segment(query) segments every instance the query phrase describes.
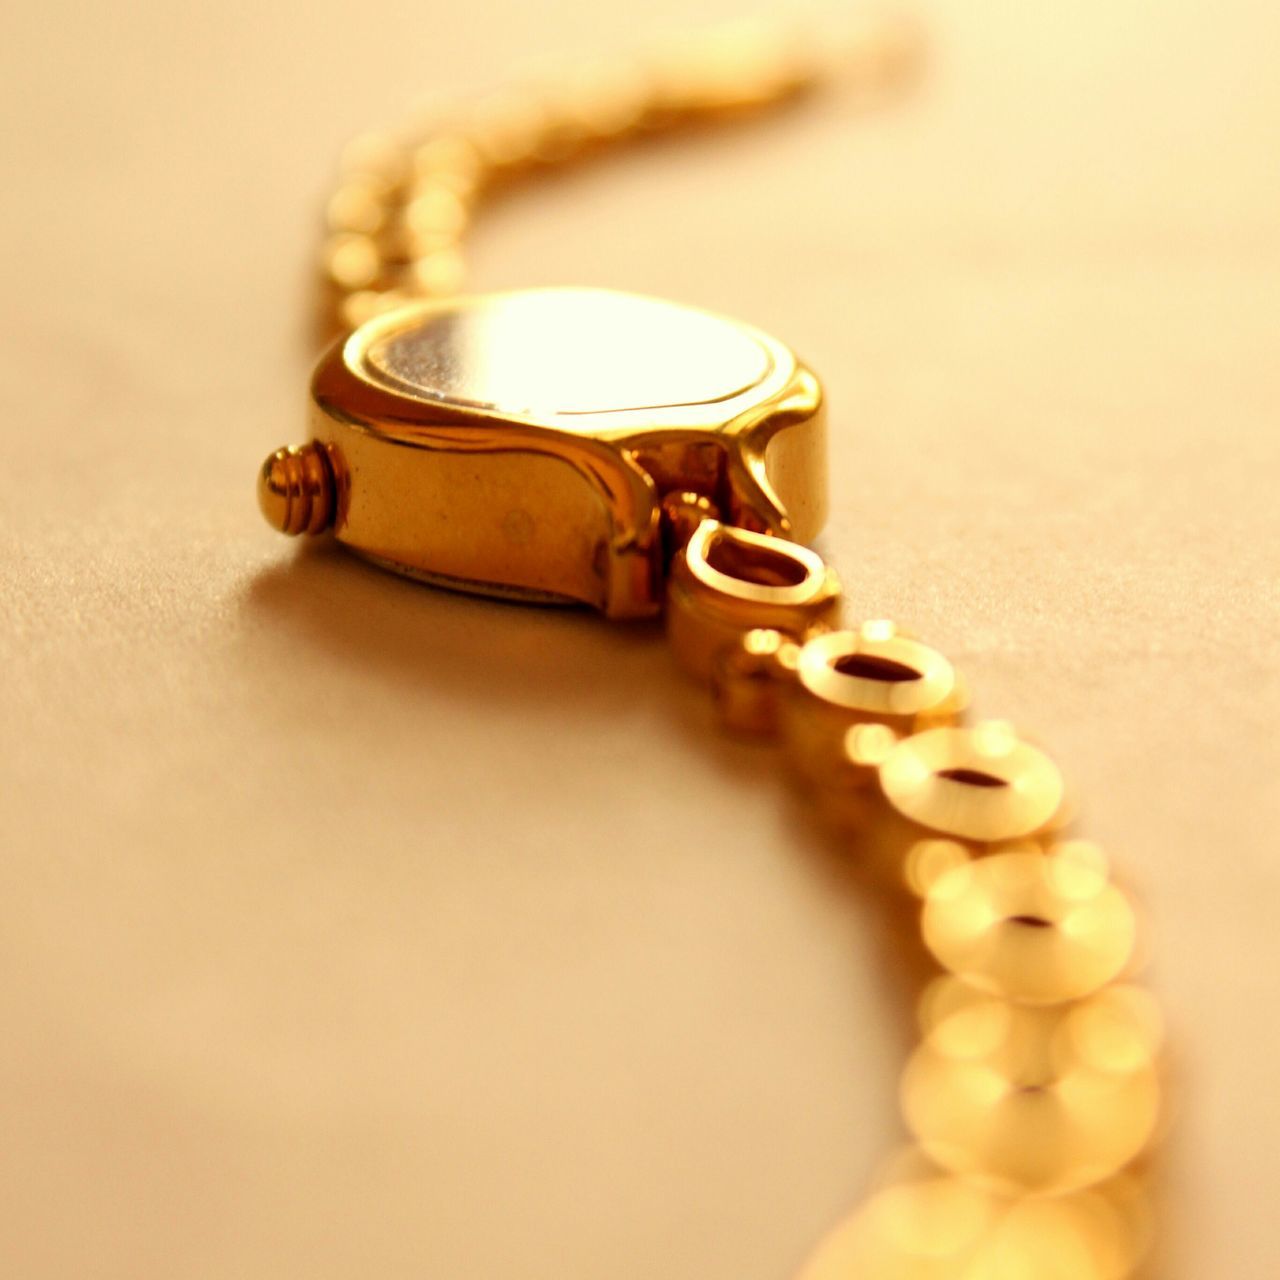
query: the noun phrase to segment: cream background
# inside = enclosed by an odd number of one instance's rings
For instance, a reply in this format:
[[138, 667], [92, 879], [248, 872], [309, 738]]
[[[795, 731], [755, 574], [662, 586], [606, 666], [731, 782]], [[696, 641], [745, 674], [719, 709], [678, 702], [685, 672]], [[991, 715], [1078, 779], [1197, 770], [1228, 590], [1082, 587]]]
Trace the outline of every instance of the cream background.
[[[891, 1101], [904, 1033], [892, 944], [802, 831], [764, 753], [722, 739], [648, 631], [437, 594], [271, 535], [252, 508], [252, 473], [265, 450], [301, 435], [315, 214], [340, 141], [423, 91], [495, 84], [530, 53], [619, 48], [646, 31], [733, 10], [657, 0], [636, 12], [597, 3], [78, 5], [7, 6], [0, 49], [3, 119], [3, 628], [0, 632], [0, 1259], [11, 1277], [452, 1277], [775, 1280], [852, 1201], [897, 1134]], [[1266, 1280], [1280, 1270], [1277, 1088], [1277, 467], [1280, 462], [1280, 10], [1266, 0], [951, 1], [929, 8], [935, 66], [912, 101], [869, 117], [841, 98], [733, 135], [655, 149], [532, 188], [485, 220], [473, 243], [476, 286], [593, 282], [671, 296], [749, 318], [791, 342], [825, 375], [833, 407], [834, 516], [821, 546], [845, 572], [856, 612], [904, 618], [956, 657], [994, 709], [1043, 734], [1087, 798], [1088, 820], [1139, 883], [1153, 923], [1180, 1084], [1162, 1272], [1170, 1280]]]

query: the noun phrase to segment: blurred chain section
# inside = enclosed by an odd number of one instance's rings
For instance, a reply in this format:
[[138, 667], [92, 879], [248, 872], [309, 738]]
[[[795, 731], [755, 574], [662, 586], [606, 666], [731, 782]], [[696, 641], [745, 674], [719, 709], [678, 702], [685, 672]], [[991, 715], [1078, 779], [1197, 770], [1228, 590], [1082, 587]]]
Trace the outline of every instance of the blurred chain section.
[[916, 64], [921, 46], [917, 28], [903, 16], [882, 14], [845, 27], [744, 21], [667, 43], [637, 58], [566, 65], [519, 86], [434, 112], [401, 130], [359, 136], [343, 151], [338, 185], [328, 202], [322, 261], [322, 330], [326, 337], [352, 329], [378, 314], [417, 299], [445, 297], [461, 291], [466, 276], [462, 242], [481, 204], [514, 184], [547, 169], [584, 160], [603, 149], [657, 135], [708, 127], [786, 104], [829, 82], [872, 95], [901, 84]]
[[[920, 929], [917, 957], [929, 973], [917, 1002], [921, 1039], [903, 1071], [900, 1108], [915, 1145], [894, 1162], [872, 1197], [820, 1245], [799, 1280], [1123, 1280], [1138, 1273], [1148, 1252], [1151, 1216], [1143, 1170], [1161, 1130], [1160, 1015], [1150, 996], [1132, 983], [1143, 959], [1137, 911], [1098, 846], [1072, 836], [1074, 809], [1060, 771], [1046, 754], [1003, 721], [969, 722], [967, 686], [946, 658], [888, 621], [841, 624], [839, 581], [813, 552], [778, 539], [746, 538], [710, 519], [700, 525], [674, 560], [668, 582], [667, 633], [680, 665], [710, 686], [724, 727], [778, 743], [812, 809], [828, 818], [847, 860]], [[906, 954], [893, 959], [907, 973], [914, 967]]]

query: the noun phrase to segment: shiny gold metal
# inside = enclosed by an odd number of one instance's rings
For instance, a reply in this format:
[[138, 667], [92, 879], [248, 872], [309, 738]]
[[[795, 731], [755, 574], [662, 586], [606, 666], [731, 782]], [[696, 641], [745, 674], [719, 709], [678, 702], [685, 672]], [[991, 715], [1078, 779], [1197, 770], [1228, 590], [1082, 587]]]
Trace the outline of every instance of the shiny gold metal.
[[1134, 951], [1135, 916], [1125, 895], [1109, 882], [1104, 866], [1076, 854], [1070, 844], [1046, 853], [1007, 853], [965, 862], [936, 877], [927, 889], [922, 924], [925, 944], [942, 965], [973, 984], [1014, 1001], [1039, 1004], [1065, 1002], [1090, 994], [1120, 975]]
[[963, 691], [951, 663], [938, 652], [903, 634], [893, 622], [870, 620], [853, 631], [832, 632], [811, 639], [803, 648], [798, 665], [799, 686], [817, 708], [838, 712], [842, 732], [847, 717], [860, 722], [877, 721], [907, 734], [953, 720], [963, 704]]
[[903, 881], [910, 892], [920, 898], [926, 898], [935, 884], [945, 875], [969, 862], [971, 857], [971, 848], [964, 842], [940, 838], [931, 838], [910, 842], [903, 857], [902, 868]]
[[[322, 360], [312, 384], [312, 434], [323, 446], [337, 480], [333, 527], [339, 541], [383, 566], [432, 582], [482, 593], [591, 604], [612, 617], [649, 616], [661, 610], [666, 556], [662, 514], [665, 497], [678, 493], [686, 508], [724, 511], [736, 524], [804, 540], [816, 534], [825, 516], [824, 406], [816, 379], [784, 345], [752, 328], [676, 304], [597, 289], [542, 289], [406, 305], [370, 319]], [[791, 557], [790, 543], [777, 542], [781, 559]]]
[[[793, 695], [784, 700], [781, 718], [790, 759], [817, 785], [843, 787], [870, 784], [897, 738], [956, 721], [967, 703], [964, 687], [950, 662], [935, 650], [906, 635], [891, 622], [877, 620], [861, 623], [856, 629], [833, 631], [809, 638], [799, 653]], [[883, 731], [867, 732], [872, 725]]]
[[942, 835], [983, 842], [1015, 840], [1048, 829], [1061, 812], [1065, 795], [1063, 780], [1056, 766], [1043, 753], [1022, 740], [1008, 723], [992, 721], [969, 728], [936, 728], [905, 738], [880, 768], [880, 783], [892, 807], [904, 817]]
[[819, 47], [798, 28], [789, 30], [775, 22], [745, 20], [713, 30], [705, 38], [685, 38], [658, 50], [652, 65], [652, 82], [655, 88], [655, 113], [663, 120], [735, 115], [770, 106], [813, 87], [822, 77]]
[[921, 1165], [892, 1180], [822, 1240], [798, 1275], [800, 1280], [1125, 1280], [1142, 1261], [1149, 1242], [1149, 1228], [1139, 1192], [1127, 1179], [1116, 1179], [1087, 1190], [1051, 1197], [1008, 1197], [983, 1189], [968, 1180]]
[[707, 519], [718, 520], [721, 514], [715, 502], [705, 494], [690, 490], [671, 492], [664, 496], [661, 506], [661, 519], [664, 537], [664, 551], [667, 562], [685, 548], [699, 526]]
[[838, 68], [828, 65], [829, 39], [774, 22], [728, 25], [612, 65], [590, 64], [434, 114], [413, 130], [358, 137], [343, 153], [341, 182], [329, 203], [322, 261], [330, 328], [347, 335], [323, 360], [313, 383], [312, 433], [328, 450], [337, 484], [333, 527], [340, 541], [383, 566], [451, 587], [535, 600], [587, 603], [614, 617], [647, 616], [661, 610], [666, 559], [672, 551], [662, 503], [673, 491], [698, 495], [715, 515], [748, 529], [807, 542], [825, 516], [824, 424], [819, 383], [784, 345], [751, 328], [673, 304], [592, 290], [544, 290], [460, 298], [464, 272], [461, 243], [482, 200], [512, 179], [626, 138], [710, 123], [790, 100], [834, 73], [870, 88], [891, 88], [902, 73], [900, 25], [889, 21], [858, 33]]
[[731, 730], [761, 736], [770, 736], [777, 732], [780, 692], [795, 679], [800, 646], [794, 639], [777, 630], [762, 628], [749, 631], [736, 644], [720, 649], [712, 660], [711, 680], [713, 697], [723, 724]]
[[1004, 1203], [990, 1192], [956, 1177], [936, 1172], [886, 1187], [832, 1231], [819, 1244], [800, 1271], [797, 1280], [962, 1280], [969, 1275], [968, 1267], [1001, 1215]]
[[840, 606], [840, 584], [834, 572], [812, 551], [793, 543], [706, 519], [672, 562], [667, 589], [667, 628], [673, 651], [684, 668], [699, 679], [710, 680], [719, 652], [737, 646], [751, 630], [770, 629], [796, 640], [836, 623]]
[[316, 441], [308, 445], [279, 449], [268, 457], [259, 473], [258, 498], [260, 509], [266, 521], [279, 531], [291, 535], [316, 534], [329, 527], [334, 519], [336, 495], [332, 466], [325, 447]]
[[904, 1116], [926, 1152], [943, 1167], [1004, 1194], [1056, 1194], [1088, 1187], [1117, 1173], [1143, 1149], [1155, 1130], [1159, 1093], [1155, 1061], [1159, 1033], [1149, 1005], [1132, 990], [1112, 988], [1085, 1001], [1035, 1008], [991, 998], [974, 1001], [940, 1021], [911, 1059], [902, 1082]]
[[1051, 1197], [1036, 1196], [1014, 1199], [992, 1225], [970, 1263], [973, 1275], [1006, 1280], [1124, 1280], [1143, 1262], [1150, 1240], [1149, 1216], [1141, 1191], [1123, 1176], [1089, 1189]]
[[383, 269], [383, 260], [376, 240], [369, 235], [354, 231], [343, 231], [334, 235], [327, 244], [324, 253], [326, 269], [334, 285], [348, 293], [369, 289], [379, 282]]
[[902, 21], [888, 16], [860, 23], [844, 33], [807, 31], [796, 25], [758, 20], [725, 24], [699, 36], [659, 45], [639, 58], [574, 63], [466, 104], [434, 109], [409, 129], [363, 135], [343, 152], [340, 185], [327, 210], [327, 226], [336, 235], [323, 252], [323, 274], [328, 286], [327, 325], [330, 333], [345, 332], [388, 308], [353, 296], [367, 291], [390, 292], [408, 299], [439, 296], [458, 289], [457, 256], [424, 265], [427, 256], [457, 249], [484, 200], [516, 181], [611, 146], [663, 132], [697, 129], [788, 103], [829, 81], [870, 96], [889, 91], [908, 80], [920, 35]]
[[[593, 66], [489, 97], [404, 135], [368, 135], [349, 147], [326, 216], [327, 319], [348, 334], [322, 360], [312, 385], [311, 443], [272, 453], [259, 474], [259, 503], [270, 525], [290, 535], [333, 528], [341, 542], [378, 563], [430, 582], [524, 599], [585, 602], [616, 618], [665, 613], [672, 652], [684, 667], [710, 684], [722, 724], [735, 732], [780, 739], [812, 802], [846, 834], [850, 856], [883, 870], [909, 910], [920, 909], [921, 959], [941, 966], [917, 1002], [921, 1039], [901, 1080], [902, 1111], [917, 1143], [867, 1203], [820, 1245], [799, 1280], [1126, 1280], [1141, 1263], [1150, 1234], [1141, 1169], [1159, 1127], [1161, 1022], [1150, 997], [1119, 980], [1135, 970], [1135, 913], [1096, 846], [1062, 837], [1069, 815], [1057, 766], [1001, 721], [963, 727], [967, 692], [947, 658], [885, 621], [839, 630], [840, 585], [832, 569], [804, 545], [825, 518], [823, 399], [816, 378], [784, 345], [751, 328], [675, 304], [594, 290], [548, 290], [459, 298], [462, 241], [480, 203], [512, 180], [628, 137], [730, 117], [794, 97], [821, 79], [828, 52], [756, 24], [617, 68]], [[866, 86], [885, 86], [909, 67], [900, 26], [863, 34], [845, 54]]]
[[357, 178], [338, 187], [330, 198], [326, 210], [326, 221], [332, 232], [374, 235], [383, 229], [388, 219], [387, 200], [390, 193], [390, 184], [371, 176]]

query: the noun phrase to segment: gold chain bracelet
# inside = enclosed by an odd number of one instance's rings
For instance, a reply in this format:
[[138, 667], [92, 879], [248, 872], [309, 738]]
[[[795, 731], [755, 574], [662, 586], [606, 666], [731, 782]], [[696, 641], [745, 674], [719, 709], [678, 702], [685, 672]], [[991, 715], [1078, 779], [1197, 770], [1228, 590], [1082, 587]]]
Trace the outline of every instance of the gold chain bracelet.
[[[343, 335], [320, 363], [312, 387], [312, 442], [271, 454], [259, 475], [259, 500], [267, 520], [286, 533], [333, 531], [341, 542], [380, 565], [445, 586], [530, 600], [586, 603], [617, 619], [663, 614], [675, 658], [710, 690], [727, 729], [779, 743], [808, 804], [823, 816], [885, 905], [918, 919], [927, 971], [918, 1004], [920, 1039], [903, 1073], [900, 1104], [913, 1143], [887, 1167], [870, 1199], [822, 1243], [800, 1273], [804, 1280], [1124, 1280], [1144, 1267], [1151, 1239], [1146, 1167], [1160, 1124], [1160, 1017], [1150, 997], [1131, 982], [1142, 956], [1135, 910], [1098, 847], [1074, 835], [1067, 789], [1055, 763], [1003, 721], [969, 722], [967, 686], [944, 655], [888, 621], [842, 622], [838, 576], [807, 546], [825, 518], [825, 404], [819, 381], [787, 347], [755, 329], [671, 303], [597, 290], [534, 290], [464, 297], [459, 244], [479, 202], [521, 177], [622, 141], [735, 116], [790, 99], [819, 82], [825, 62], [773, 27], [730, 31], [630, 64], [564, 73], [552, 83], [497, 95], [402, 135], [357, 140], [327, 210], [324, 326]], [[845, 51], [844, 67], [871, 91], [897, 84], [916, 46], [897, 23], [866, 32]]]

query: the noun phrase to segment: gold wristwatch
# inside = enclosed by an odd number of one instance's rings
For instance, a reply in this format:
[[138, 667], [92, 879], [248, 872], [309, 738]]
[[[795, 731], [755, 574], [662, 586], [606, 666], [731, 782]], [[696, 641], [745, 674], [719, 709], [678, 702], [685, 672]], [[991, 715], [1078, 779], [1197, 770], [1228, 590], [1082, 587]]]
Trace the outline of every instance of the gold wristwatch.
[[[825, 401], [818, 378], [786, 344], [751, 326], [671, 302], [598, 289], [556, 288], [470, 296], [462, 292], [461, 240], [476, 208], [527, 177], [621, 143], [746, 116], [804, 95], [825, 77], [831, 46], [760, 25], [732, 29], [618, 64], [565, 69], [557, 78], [442, 111], [397, 134], [368, 136], [350, 147], [326, 217], [323, 324], [335, 339], [313, 375], [308, 443], [271, 453], [259, 474], [259, 503], [269, 523], [286, 534], [326, 534], [380, 566], [445, 587], [536, 602], [587, 605], [616, 620], [663, 616], [676, 660], [711, 692], [725, 728], [778, 744], [802, 792], [886, 903], [906, 904], [930, 971], [916, 1004], [921, 1037], [902, 1075], [901, 1108], [910, 1140], [865, 1201], [820, 1244], [798, 1274], [806, 1280], [1122, 1280], [1144, 1268], [1151, 1236], [1146, 1171], [1161, 1122], [1160, 1015], [1135, 978], [1142, 952], [1137, 912], [1101, 848], [1077, 835], [1066, 785], [1053, 760], [1004, 721], [971, 721], [966, 683], [943, 654], [888, 620], [843, 618], [840, 579], [808, 545], [826, 518]], [[857, 34], [836, 59], [846, 77], [873, 93], [900, 83], [918, 47], [911, 28], [885, 21]]]

